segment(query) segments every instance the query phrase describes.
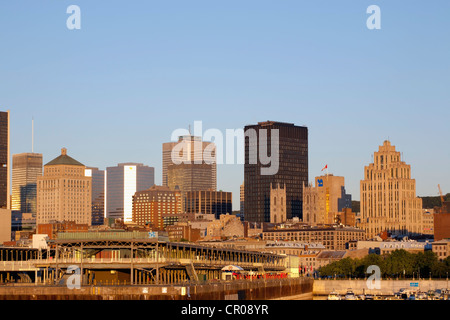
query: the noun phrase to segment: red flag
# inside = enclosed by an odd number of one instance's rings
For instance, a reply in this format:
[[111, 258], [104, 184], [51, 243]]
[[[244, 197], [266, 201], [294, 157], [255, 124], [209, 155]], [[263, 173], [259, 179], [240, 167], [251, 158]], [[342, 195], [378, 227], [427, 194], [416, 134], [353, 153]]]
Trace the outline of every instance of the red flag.
[[320, 171], [324, 171], [323, 170], [327, 169], [327, 165], [325, 165], [325, 167]]

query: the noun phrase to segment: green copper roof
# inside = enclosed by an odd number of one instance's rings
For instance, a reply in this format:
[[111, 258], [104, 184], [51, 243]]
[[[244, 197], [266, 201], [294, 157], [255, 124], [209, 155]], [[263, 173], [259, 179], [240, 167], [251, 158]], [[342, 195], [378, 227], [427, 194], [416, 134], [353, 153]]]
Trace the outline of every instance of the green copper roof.
[[67, 150], [64, 148], [62, 148], [61, 153], [61, 155], [51, 161], [46, 164], [45, 165], [45, 166], [52, 165], [67, 165], [84, 166], [84, 165], [66, 154]]

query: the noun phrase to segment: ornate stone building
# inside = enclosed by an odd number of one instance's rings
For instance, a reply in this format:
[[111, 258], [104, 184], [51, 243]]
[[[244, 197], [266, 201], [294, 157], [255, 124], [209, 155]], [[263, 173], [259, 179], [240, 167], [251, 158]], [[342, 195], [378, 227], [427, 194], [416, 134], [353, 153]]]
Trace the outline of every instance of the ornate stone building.
[[45, 224], [57, 221], [73, 221], [74, 223], [91, 225], [91, 178], [85, 175], [85, 166], [79, 162], [67, 155], [67, 149], [61, 148], [61, 155], [48, 163], [44, 167], [44, 175], [37, 178], [37, 208], [36, 225]]
[[411, 166], [402, 161], [400, 154], [390, 142], [386, 140], [379, 148], [378, 152], [374, 153], [373, 162], [364, 168], [364, 178], [360, 183], [361, 218], [360, 227], [364, 229], [368, 238], [371, 238], [385, 231], [395, 235], [423, 234], [422, 211], [422, 200], [416, 196], [416, 185], [415, 180], [411, 178]]

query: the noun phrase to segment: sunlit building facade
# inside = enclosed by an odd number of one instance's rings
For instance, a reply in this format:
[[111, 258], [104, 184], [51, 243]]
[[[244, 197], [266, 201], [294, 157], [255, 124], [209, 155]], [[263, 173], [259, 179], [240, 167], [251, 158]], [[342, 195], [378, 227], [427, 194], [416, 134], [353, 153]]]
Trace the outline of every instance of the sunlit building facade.
[[[136, 192], [133, 197], [132, 221], [138, 225], [145, 226], [152, 230], [163, 230], [167, 227], [166, 223], [173, 224], [176, 219], [178, 214], [181, 213], [181, 192], [171, 190], [166, 186], [160, 186], [154, 185], [146, 190]], [[175, 218], [171, 221], [170, 217]]]
[[81, 163], [67, 155], [67, 148], [61, 148], [61, 155], [44, 165], [44, 172], [43, 176], [37, 178], [37, 205], [36, 224], [46, 224], [54, 222], [73, 221], [74, 223], [91, 225], [91, 177], [85, 176], [85, 166]]
[[141, 163], [121, 163], [114, 167], [106, 167], [106, 218], [122, 219], [125, 222], [132, 222], [133, 201], [133, 197], [136, 192], [145, 190], [154, 185], [154, 168], [145, 165]]
[[373, 155], [374, 162], [364, 167], [364, 179], [360, 181], [361, 221], [360, 227], [364, 229], [368, 238], [374, 237], [382, 232], [386, 232], [396, 235], [406, 235], [423, 234], [423, 226], [422, 199], [416, 196], [416, 185], [415, 180], [411, 178], [411, 166], [402, 161], [400, 152], [395, 150], [395, 146], [391, 145], [390, 141], [386, 140]]
[[22, 153], [20, 154], [14, 154], [12, 158], [12, 205], [11, 210], [23, 213], [31, 213], [35, 215], [37, 210], [36, 198], [37, 196], [37, 178], [42, 176], [43, 164], [43, 158], [42, 154], [36, 153]]

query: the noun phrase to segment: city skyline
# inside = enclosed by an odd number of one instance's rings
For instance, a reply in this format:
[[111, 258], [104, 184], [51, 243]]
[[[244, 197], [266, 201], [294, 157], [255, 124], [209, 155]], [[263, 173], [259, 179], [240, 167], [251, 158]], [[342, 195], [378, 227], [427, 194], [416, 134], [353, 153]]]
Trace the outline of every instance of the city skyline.
[[[328, 3], [324, 4], [287, 2], [281, 6], [264, 1], [230, 2], [226, 4], [201, 2], [195, 7], [178, 1], [174, 7], [162, 3], [142, 4], [139, 8], [117, 1], [107, 6], [81, 1], [82, 28], [71, 31], [66, 28], [66, 6], [48, 1], [41, 3], [26, 1], [21, 5], [11, 2], [1, 4], [0, 35], [4, 39], [3, 46], [15, 49], [1, 51], [2, 63], [0, 94], [0, 109], [11, 111], [11, 155], [31, 151], [31, 119], [35, 120], [34, 152], [43, 153], [45, 163], [54, 158], [61, 147], [65, 147], [84, 164], [102, 169], [118, 163], [139, 162], [155, 168], [155, 184], [162, 185], [160, 144], [169, 141], [171, 133], [178, 128], [187, 128], [197, 120], [203, 120], [204, 128], [233, 129], [257, 122], [271, 120], [309, 127], [309, 178], [318, 176], [326, 163], [330, 173], [346, 177], [346, 191], [359, 201], [359, 183], [375, 149], [388, 139], [402, 151], [404, 160], [411, 165], [419, 196], [437, 196], [439, 183], [444, 193], [450, 192], [449, 152], [445, 148], [450, 129], [446, 124], [450, 111], [450, 94], [447, 90], [450, 46], [446, 41], [450, 23], [445, 14], [450, 8], [450, 3], [410, 3], [406, 5], [377, 1], [382, 13], [382, 30], [368, 30], [365, 24], [367, 17], [365, 10], [371, 3]], [[217, 189], [234, 192], [233, 209], [238, 210], [239, 187], [244, 180], [243, 165], [217, 165]]]

